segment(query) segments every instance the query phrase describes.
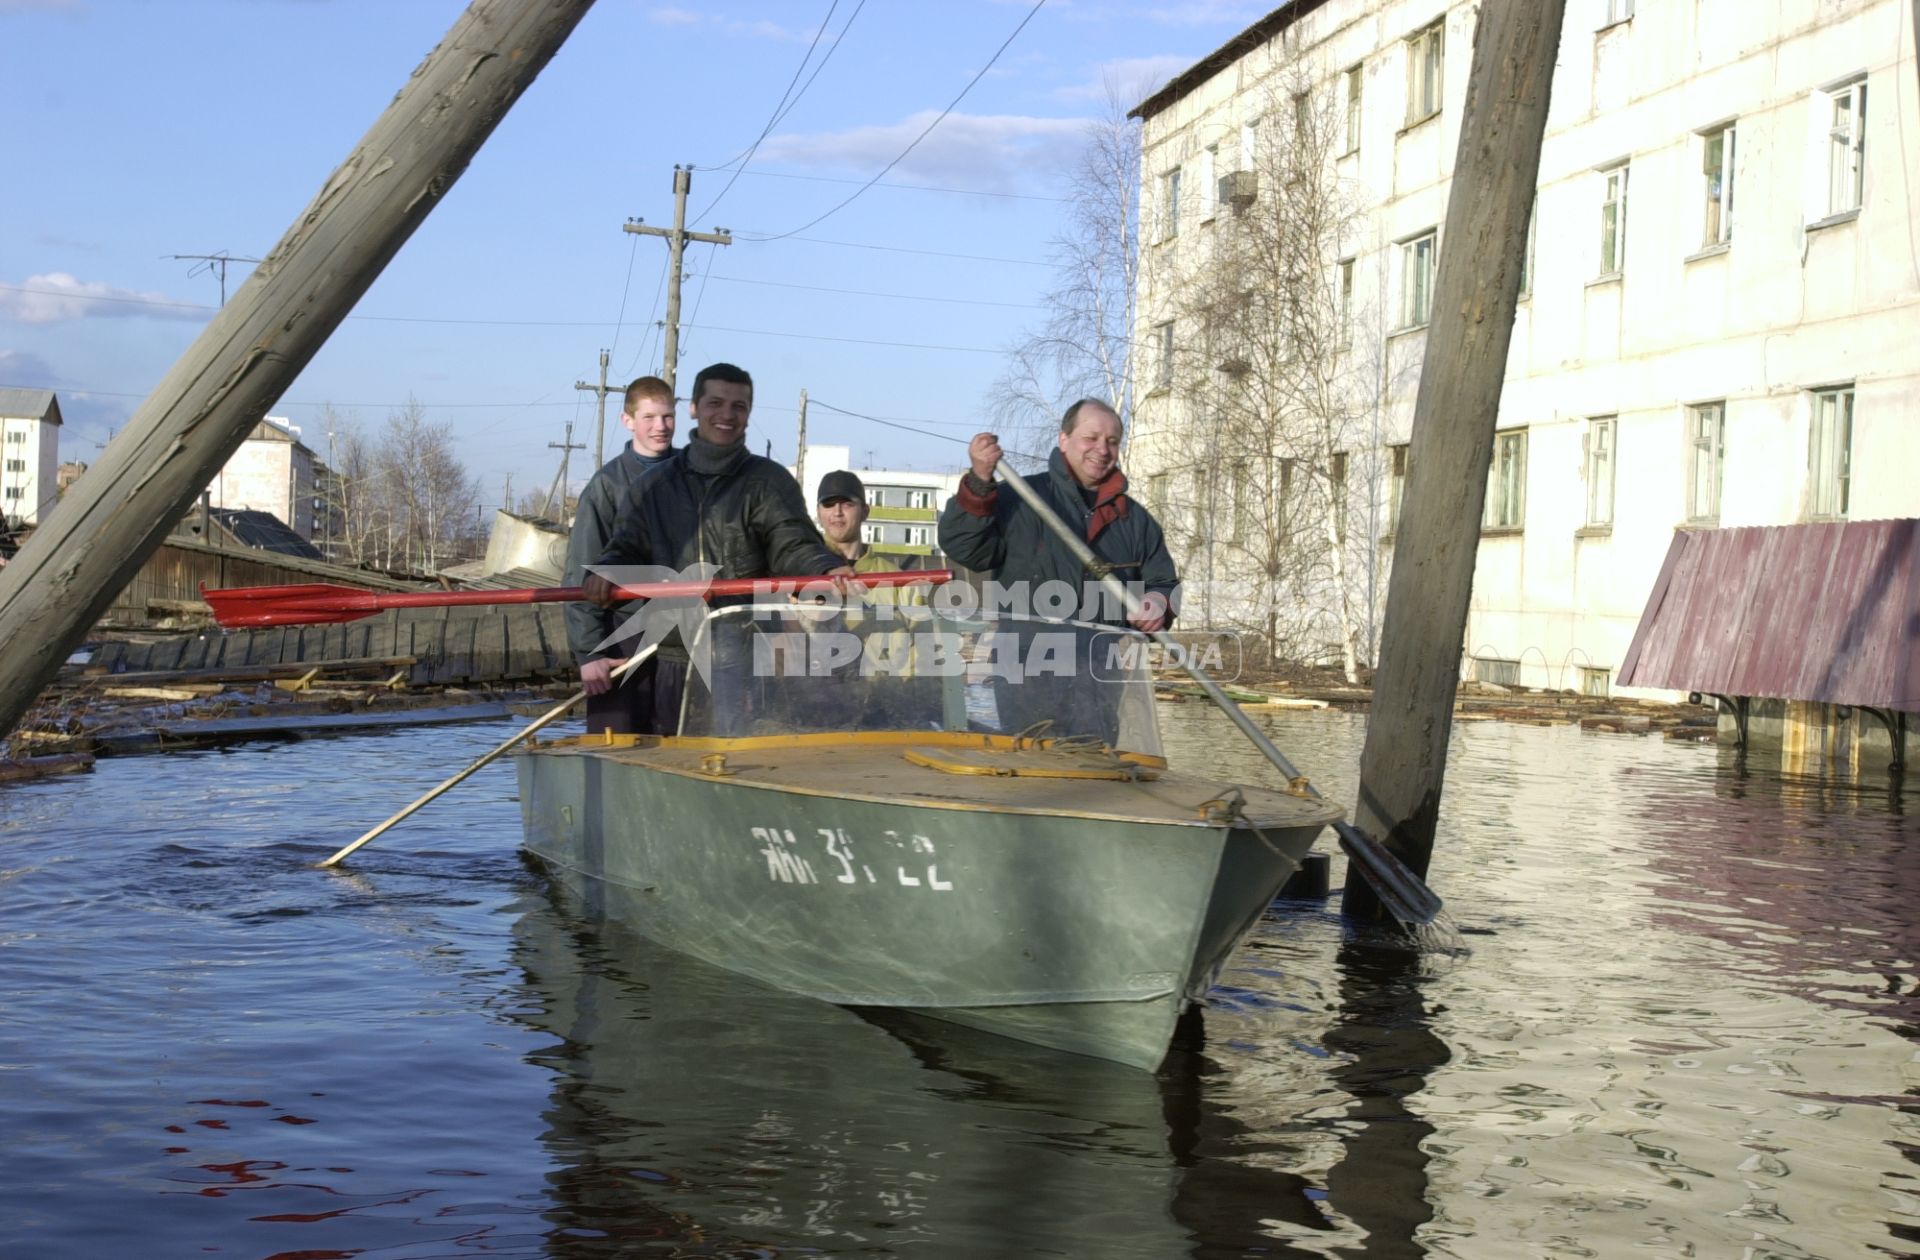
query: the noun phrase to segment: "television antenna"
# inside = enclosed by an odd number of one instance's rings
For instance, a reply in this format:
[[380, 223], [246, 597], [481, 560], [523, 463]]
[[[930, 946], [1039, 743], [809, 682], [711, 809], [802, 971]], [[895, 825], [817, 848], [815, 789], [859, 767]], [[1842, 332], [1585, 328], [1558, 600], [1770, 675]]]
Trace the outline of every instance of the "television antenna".
[[227, 292], [226, 282], [228, 265], [232, 263], [257, 264], [265, 260], [244, 256], [238, 256], [223, 251], [210, 255], [175, 255], [163, 256], [174, 259], [195, 261], [197, 265], [187, 272], [190, 277], [205, 272], [215, 274], [219, 282], [221, 297], [220, 305], [224, 308]]

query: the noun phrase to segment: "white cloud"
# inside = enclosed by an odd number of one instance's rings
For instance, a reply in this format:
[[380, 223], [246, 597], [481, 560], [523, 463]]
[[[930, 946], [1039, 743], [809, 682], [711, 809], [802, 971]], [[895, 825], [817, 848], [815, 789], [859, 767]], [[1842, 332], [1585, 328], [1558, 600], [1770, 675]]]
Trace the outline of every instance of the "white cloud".
[[178, 302], [160, 293], [122, 289], [100, 282], [84, 282], [65, 272], [54, 272], [29, 277], [19, 285], [0, 284], [0, 319], [29, 324], [47, 324], [82, 319], [146, 317], [164, 319], [206, 320], [213, 312], [210, 306]]
[[1092, 81], [1058, 88], [1053, 95], [1064, 100], [1104, 101], [1115, 96], [1123, 106], [1129, 108], [1193, 65], [1198, 58], [1183, 55], [1164, 54], [1104, 62], [1097, 67]]
[[[1086, 119], [950, 114], [890, 173], [889, 178], [911, 177], [990, 191], [1012, 191], [1036, 170], [1056, 169], [1071, 162], [1085, 135]], [[892, 124], [855, 128], [844, 132], [770, 137], [761, 147], [760, 156], [767, 161], [837, 169], [868, 176], [886, 166], [939, 115], [929, 109]]]
[[696, 25], [703, 20], [700, 14], [684, 9], [669, 7], [657, 7], [648, 11], [648, 19], [657, 25], [674, 26]]

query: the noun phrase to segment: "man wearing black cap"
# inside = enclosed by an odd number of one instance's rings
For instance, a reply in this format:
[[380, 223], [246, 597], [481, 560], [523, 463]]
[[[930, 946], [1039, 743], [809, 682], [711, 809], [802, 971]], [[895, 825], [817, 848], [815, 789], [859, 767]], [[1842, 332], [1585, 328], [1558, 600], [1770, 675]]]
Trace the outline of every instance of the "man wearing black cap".
[[856, 474], [847, 470], [835, 470], [822, 477], [818, 488], [816, 518], [830, 549], [846, 559], [856, 573], [885, 572], [897, 571], [903, 567], [889, 557], [876, 552], [861, 539], [861, 529], [870, 512], [863, 484]]

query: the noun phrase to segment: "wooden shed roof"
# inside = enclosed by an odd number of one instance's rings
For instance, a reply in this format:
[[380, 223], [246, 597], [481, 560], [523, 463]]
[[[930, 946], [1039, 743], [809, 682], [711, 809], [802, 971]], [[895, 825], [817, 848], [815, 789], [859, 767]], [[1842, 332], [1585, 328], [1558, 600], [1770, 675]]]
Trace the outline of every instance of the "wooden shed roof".
[[1920, 711], [1920, 519], [1891, 520], [1677, 531], [1621, 668], [1620, 685]]

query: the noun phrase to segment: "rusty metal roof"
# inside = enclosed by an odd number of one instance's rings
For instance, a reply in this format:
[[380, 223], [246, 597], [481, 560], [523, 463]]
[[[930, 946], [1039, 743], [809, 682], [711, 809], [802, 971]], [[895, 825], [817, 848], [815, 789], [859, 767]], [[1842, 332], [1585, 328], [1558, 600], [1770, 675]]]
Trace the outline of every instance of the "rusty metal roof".
[[1899, 519], [1677, 531], [1622, 665], [1620, 685], [1920, 711], [1920, 519]]

